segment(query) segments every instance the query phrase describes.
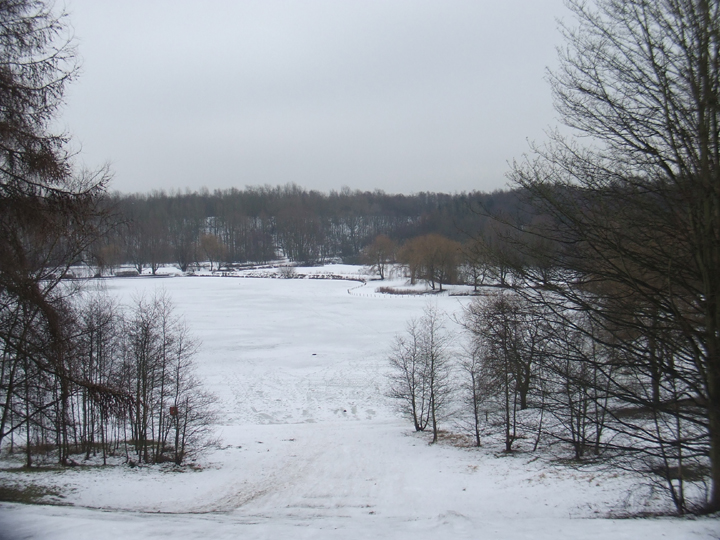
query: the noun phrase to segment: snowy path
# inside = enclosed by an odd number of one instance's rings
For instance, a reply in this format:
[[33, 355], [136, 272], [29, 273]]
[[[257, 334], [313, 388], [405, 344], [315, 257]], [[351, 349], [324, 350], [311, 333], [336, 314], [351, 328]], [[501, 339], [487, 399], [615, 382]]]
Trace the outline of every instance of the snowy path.
[[[629, 486], [626, 477], [553, 467], [529, 454], [502, 457], [489, 448], [479, 450], [443, 444], [428, 446], [426, 436], [414, 434], [383, 395], [385, 357], [394, 334], [403, 330], [407, 318], [418, 315], [426, 301], [420, 298], [357, 297], [346, 294], [350, 284], [334, 281], [197, 278], [175, 278], [163, 280], [115, 280], [109, 283], [110, 292], [128, 300], [137, 286], [151, 290], [159, 284], [165, 287], [203, 345], [198, 361], [200, 373], [221, 400], [220, 448], [204, 457], [202, 472], [163, 472], [155, 468], [117, 468], [70, 470], [37, 480], [62, 487], [71, 506], [0, 505], [0, 539], [193, 538], [439, 538], [556, 539], [719, 538], [718, 520], [623, 520], [601, 519], [607, 512], [638, 503], [626, 496]], [[437, 299], [442, 310], [458, 311], [460, 301], [447, 297]]]

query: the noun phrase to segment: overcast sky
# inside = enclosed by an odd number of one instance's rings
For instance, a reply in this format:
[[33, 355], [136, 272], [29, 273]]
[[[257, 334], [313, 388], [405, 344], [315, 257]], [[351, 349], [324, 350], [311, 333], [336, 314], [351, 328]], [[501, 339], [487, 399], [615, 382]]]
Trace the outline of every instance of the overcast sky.
[[544, 140], [544, 130], [557, 123], [544, 70], [556, 64], [555, 47], [562, 44], [555, 18], [567, 16], [561, 0], [307, 0], [301, 1], [65, 0], [82, 60], [82, 73], [69, 89], [62, 122], [81, 148], [81, 161], [93, 168], [109, 161], [115, 176], [110, 189], [128, 193], [165, 189], [218, 189], [293, 182], [308, 189], [381, 189], [389, 193], [484, 191], [505, 187], [508, 162], [528, 151], [528, 140]]

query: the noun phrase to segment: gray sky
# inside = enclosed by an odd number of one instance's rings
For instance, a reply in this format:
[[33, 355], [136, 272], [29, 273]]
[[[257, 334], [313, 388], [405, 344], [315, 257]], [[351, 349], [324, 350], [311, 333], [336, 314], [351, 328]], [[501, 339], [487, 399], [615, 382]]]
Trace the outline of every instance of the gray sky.
[[65, 0], [82, 59], [82, 76], [70, 86], [62, 121], [81, 148], [81, 161], [92, 168], [109, 161], [114, 172], [113, 190], [136, 192], [206, 187], [211, 189], [294, 182], [303, 187], [325, 191], [342, 188], [396, 192], [492, 190], [506, 186], [507, 162], [527, 152], [527, 140], [544, 140], [544, 130], [556, 122], [544, 69], [556, 63], [555, 47], [562, 42], [554, 19], [567, 16], [561, 0], [347, 0], [307, 1]]

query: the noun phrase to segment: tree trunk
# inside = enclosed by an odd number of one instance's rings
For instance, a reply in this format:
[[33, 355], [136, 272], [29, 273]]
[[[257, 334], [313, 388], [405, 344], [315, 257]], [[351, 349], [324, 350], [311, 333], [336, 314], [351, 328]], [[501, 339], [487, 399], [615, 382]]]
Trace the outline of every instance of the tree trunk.
[[[715, 512], [720, 511], [720, 351], [716, 350], [709, 351], [708, 360], [708, 427], [710, 442], [709, 454], [711, 469], [711, 482], [712, 484], [710, 498], [707, 508], [707, 512]], [[716, 340], [710, 339], [714, 346]]]

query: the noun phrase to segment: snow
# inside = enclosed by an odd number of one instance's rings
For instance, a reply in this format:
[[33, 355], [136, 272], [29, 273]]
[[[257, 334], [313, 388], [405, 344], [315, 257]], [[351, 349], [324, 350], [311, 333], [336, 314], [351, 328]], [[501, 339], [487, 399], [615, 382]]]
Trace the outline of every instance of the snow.
[[[549, 457], [527, 451], [505, 456], [491, 437], [480, 450], [445, 439], [433, 446], [425, 434], [415, 434], [385, 395], [386, 356], [395, 333], [403, 332], [407, 318], [419, 316], [428, 299], [421, 296], [393, 296], [374, 293], [377, 282], [362, 283], [332, 279], [249, 279], [198, 277], [103, 279], [108, 291], [126, 303], [134, 296], [164, 287], [202, 344], [197, 359], [200, 375], [219, 399], [220, 419], [215, 431], [221, 442], [192, 466], [178, 471], [170, 467], [83, 467], [30, 474], [0, 470], [0, 484], [27, 481], [57, 489], [63, 496], [59, 505], [0, 504], [0, 538], [71, 539], [122, 538], [433, 538], [560, 539], [719, 538], [720, 524], [717, 519], [614, 519], [609, 516], [656, 507], [641, 479], [620, 472], [563, 466]], [[296, 269], [298, 275], [318, 274], [363, 277], [360, 268]], [[435, 295], [431, 301], [450, 314], [457, 313], [468, 298]], [[402, 280], [390, 284], [406, 289]]]

